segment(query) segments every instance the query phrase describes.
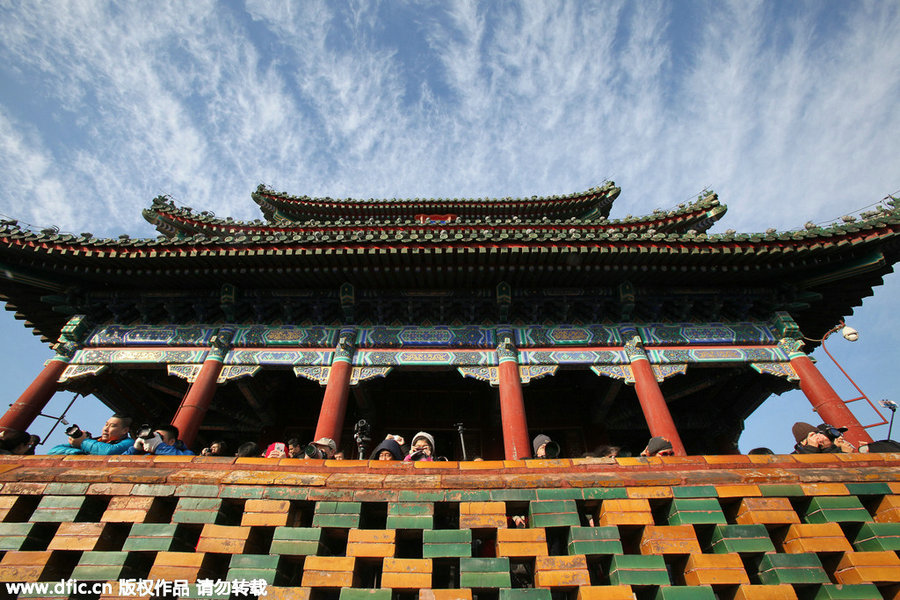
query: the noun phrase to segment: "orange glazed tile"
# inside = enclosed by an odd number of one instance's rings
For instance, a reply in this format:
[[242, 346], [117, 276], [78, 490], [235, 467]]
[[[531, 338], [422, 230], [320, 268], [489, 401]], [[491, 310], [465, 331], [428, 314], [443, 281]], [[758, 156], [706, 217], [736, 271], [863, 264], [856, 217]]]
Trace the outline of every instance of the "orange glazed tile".
[[[323, 465], [327, 468], [349, 468], [358, 469], [367, 467], [369, 462], [368, 460], [360, 460], [353, 459], [349, 460], [325, 460]], [[298, 466], [298, 462], [305, 459], [287, 458], [279, 459], [279, 465], [283, 465], [295, 467]]]
[[379, 489], [383, 487], [385, 476], [381, 474], [371, 474], [347, 473], [341, 472], [328, 475], [326, 485], [330, 487], [364, 489]]
[[892, 495], [883, 497], [876, 510], [873, 518], [875, 522], [884, 523], [890, 522], [895, 523], [900, 522], [900, 495]]
[[587, 568], [586, 557], [582, 555], [575, 555], [571, 556], [540, 556], [536, 558], [534, 577], [535, 587], [571, 588], [590, 585], [590, 578]]
[[675, 466], [706, 465], [707, 463], [704, 456], [696, 455], [690, 456], [659, 456], [662, 464]]
[[683, 554], [700, 553], [701, 551], [694, 529], [692, 525], [681, 525], [661, 526], [649, 525], [644, 528], [640, 543], [640, 552], [644, 555], [671, 554]]
[[287, 513], [290, 509], [290, 502], [286, 500], [256, 499], [248, 499], [244, 506], [244, 512], [267, 513]]
[[495, 470], [504, 468], [504, 461], [463, 461], [459, 462], [459, 466], [460, 470]]
[[147, 517], [151, 515], [151, 509], [155, 501], [155, 497], [151, 496], [116, 496], [111, 498], [106, 510], [99, 520], [102, 522], [114, 522], [143, 523]]
[[348, 532], [348, 540], [346, 552], [347, 556], [357, 557], [378, 558], [393, 557], [395, 553], [395, 542], [396, 530], [370, 530], [350, 529]]
[[894, 494], [900, 494], [900, 482], [889, 482], [888, 485]]
[[302, 473], [276, 472], [272, 484], [280, 486], [292, 485], [308, 487], [324, 487], [328, 476], [320, 474]]
[[458, 461], [415, 461], [413, 464], [416, 469], [435, 470], [439, 469], [444, 470], [458, 470]]
[[569, 459], [532, 459], [525, 462], [525, 467], [535, 469], [556, 468], [566, 468], [570, 467], [572, 463]]
[[421, 589], [419, 593], [418, 600], [473, 600], [472, 590], [467, 588], [462, 589]]
[[797, 455], [792, 455], [795, 461], [799, 463], [813, 463], [820, 464], [841, 462], [835, 454], [795, 454]]
[[503, 469], [527, 468], [527, 464], [525, 460], [503, 460]]
[[617, 463], [621, 466], [638, 466], [652, 464], [649, 457], [639, 457], [617, 457], [616, 459]]
[[834, 571], [835, 580], [839, 583], [844, 584], [871, 583], [900, 583], [900, 560], [895, 551], [854, 552], [850, 551], [844, 554]]
[[740, 557], [737, 553], [717, 554], [702, 554], [698, 553], [689, 555], [684, 572], [684, 577], [686, 585], [731, 585], [750, 584], [749, 578]]
[[747, 455], [751, 464], [766, 464], [786, 462], [791, 462], [794, 460], [788, 455]]
[[751, 497], [742, 499], [735, 520], [739, 524], [799, 524], [800, 520], [787, 498], [774, 498]]
[[885, 458], [882, 453], [839, 453], [834, 455], [840, 460], [844, 462], [881, 462], [885, 460]]
[[[269, 485], [274, 483], [277, 473], [276, 471], [256, 471], [236, 470], [230, 472], [220, 480], [222, 484], [238, 484], [261, 485]], [[246, 460], [245, 457], [237, 460]]]
[[706, 463], [715, 465], [724, 464], [750, 463], [750, 457], [746, 455], [706, 455], [702, 457]]
[[41, 577], [51, 556], [52, 552], [48, 551], [29, 551], [7, 552], [0, 561], [0, 582], [29, 582], [38, 581]]
[[496, 555], [500, 557], [535, 557], [548, 555], [545, 530], [541, 527], [531, 529], [498, 529], [497, 534]]
[[204, 524], [199, 540], [196, 547], [197, 552], [205, 552], [231, 554], [243, 554], [250, 531], [250, 527]]
[[[442, 487], [442, 479], [440, 475], [429, 475], [421, 473], [415, 473], [406, 475], [397, 475], [389, 474], [385, 476], [384, 487], [392, 489], [399, 487], [415, 489], [436, 489]], [[379, 461], [387, 463], [392, 461]]]
[[782, 551], [789, 554], [803, 553], [849, 551], [853, 550], [845, 537], [840, 525], [836, 523], [826, 523], [824, 524], [794, 524], [789, 527], [782, 544]]
[[743, 484], [727, 485], [722, 485], [720, 484], [715, 486], [719, 498], [735, 498], [758, 497], [762, 496], [762, 493], [758, 485]]
[[627, 487], [626, 491], [628, 498], [673, 498], [673, 493], [670, 486], [646, 486], [644, 487]]
[[499, 501], [493, 502], [461, 502], [459, 506], [460, 515], [501, 514], [505, 516], [506, 512], [506, 506], [505, 502]]
[[301, 584], [304, 587], [325, 587], [330, 588], [353, 587], [355, 583], [354, 571], [355, 565], [355, 557], [330, 557], [308, 556], [305, 559]]
[[89, 551], [97, 549], [109, 536], [103, 534], [107, 524], [102, 523], [84, 523], [62, 522], [47, 547], [48, 550], [72, 550]]
[[[272, 465], [277, 464], [275, 460], [262, 457], [238, 457], [233, 463], [237, 466], [260, 465]], [[324, 461], [312, 461], [318, 463], [324, 463]], [[316, 466], [322, 466], [320, 464]]]
[[381, 586], [385, 588], [402, 589], [413, 589], [430, 588], [432, 584], [432, 559], [385, 558], [383, 564]]
[[653, 525], [654, 522], [648, 499], [607, 499], [602, 501], [598, 515], [597, 524], [602, 526], [609, 525]]
[[631, 585], [610, 585], [606, 586], [583, 586], [579, 588], [576, 600], [634, 600], [635, 596], [632, 589]]
[[[842, 483], [801, 483], [800, 485], [804, 495], [809, 496], [832, 495], [830, 496], [849, 495], [849, 492], [846, 486]], [[800, 456], [814, 456], [812, 455], [797, 455]]]
[[202, 553], [188, 552], [159, 552], [147, 577], [156, 580], [164, 579], [171, 580], [182, 579], [194, 584], [197, 579], [204, 575], [203, 563], [206, 555]]
[[792, 585], [788, 584], [780, 584], [776, 585], [740, 585], [735, 595], [733, 600], [797, 600], [797, 596]]
[[312, 588], [296, 587], [267, 586], [265, 600], [309, 600], [311, 589]]
[[460, 529], [505, 529], [508, 525], [506, 515], [460, 515]]
[[544, 528], [539, 527], [537, 528], [507, 529], [497, 532], [497, 542], [525, 542], [546, 543], [546, 533]]
[[154, 463], [188, 463], [193, 462], [194, 456], [190, 455], [154, 455]]

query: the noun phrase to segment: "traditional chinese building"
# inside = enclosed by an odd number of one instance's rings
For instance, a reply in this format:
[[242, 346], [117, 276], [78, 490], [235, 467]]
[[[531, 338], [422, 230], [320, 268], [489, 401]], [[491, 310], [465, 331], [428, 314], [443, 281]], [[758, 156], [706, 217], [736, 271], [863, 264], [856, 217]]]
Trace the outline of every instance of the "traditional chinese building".
[[[350, 450], [354, 422], [368, 420], [376, 440], [387, 433], [432, 432], [447, 462], [326, 461], [290, 459], [128, 456], [0, 457], [0, 582], [117, 582], [116, 587], [78, 597], [118, 598], [159, 596], [201, 598], [253, 595], [310, 600], [521, 600], [843, 598], [900, 598], [900, 454], [742, 456], [731, 454], [745, 418], [769, 396], [799, 386], [825, 422], [850, 426], [847, 437], [856, 443], [870, 438], [806, 354], [876, 287], [900, 256], [900, 209], [896, 202], [830, 227], [748, 234], [708, 232], [726, 211], [715, 195], [642, 217], [610, 218], [619, 188], [609, 183], [581, 194], [531, 198], [366, 200], [296, 197], [261, 187], [252, 195], [264, 219], [243, 223], [156, 199], [143, 215], [162, 234], [156, 239], [109, 239], [29, 231], [10, 221], [0, 224], [0, 293], [8, 308], [54, 348], [57, 354], [0, 420], [2, 428], [27, 429], [56, 390], [94, 394], [112, 409], [151, 423], [173, 422], [195, 449], [217, 437], [234, 442], [332, 437]], [[574, 458], [607, 441], [638, 452], [651, 434], [671, 438], [677, 456], [608, 459]], [[532, 436], [540, 431], [562, 443], [563, 459], [529, 461]], [[524, 530], [508, 525], [513, 515], [528, 517]], [[40, 597], [69, 598], [66, 589]]]
[[157, 239], [107, 239], [26, 231], [6, 222], [0, 230], [3, 296], [9, 308], [58, 350], [45, 372], [0, 421], [0, 426], [26, 428], [56, 387], [94, 395], [115, 410], [153, 424], [174, 420], [188, 443], [222, 437], [234, 441], [330, 437], [350, 443], [352, 425], [362, 418], [374, 425], [376, 435], [425, 429], [437, 435], [441, 454], [462, 459], [457, 424], [464, 426], [468, 456], [529, 458], [532, 434], [542, 431], [559, 440], [568, 456], [577, 456], [603, 442], [640, 450], [650, 434], [671, 438], [680, 454], [722, 452], [734, 447], [744, 419], [768, 396], [800, 385], [825, 421], [851, 425], [851, 439], [868, 437], [806, 355], [801, 336], [818, 339], [873, 290], [898, 258], [898, 211], [895, 204], [834, 227], [758, 234], [706, 233], [726, 212], [716, 195], [708, 192], [692, 203], [641, 217], [609, 218], [620, 189], [610, 182], [582, 193], [541, 198], [341, 200], [290, 196], [260, 186], [252, 196], [265, 219], [238, 223], [156, 198], [143, 215], [162, 235]]

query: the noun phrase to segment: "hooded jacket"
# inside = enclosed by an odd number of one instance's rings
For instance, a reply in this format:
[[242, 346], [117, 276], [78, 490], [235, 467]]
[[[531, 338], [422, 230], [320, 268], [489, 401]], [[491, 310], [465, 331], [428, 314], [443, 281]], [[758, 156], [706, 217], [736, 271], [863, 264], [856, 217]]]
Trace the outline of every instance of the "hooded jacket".
[[385, 439], [373, 450], [369, 458], [371, 460], [378, 460], [378, 455], [382, 450], [386, 450], [390, 452], [394, 460], [401, 461], [404, 459], [404, 454], [399, 444], [394, 439]]

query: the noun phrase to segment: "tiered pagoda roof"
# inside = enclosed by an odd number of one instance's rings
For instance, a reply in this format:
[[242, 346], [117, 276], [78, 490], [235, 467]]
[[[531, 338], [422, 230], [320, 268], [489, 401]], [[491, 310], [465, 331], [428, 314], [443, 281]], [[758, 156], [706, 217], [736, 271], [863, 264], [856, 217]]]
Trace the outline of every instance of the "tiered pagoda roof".
[[[610, 183], [584, 193], [561, 197], [467, 201], [423, 200], [339, 200], [289, 197], [260, 187], [253, 195], [270, 221], [239, 222], [184, 208], [158, 197], [144, 215], [163, 235], [156, 239], [108, 239], [27, 230], [10, 221], [0, 225], [0, 260], [6, 280], [2, 291], [9, 308], [49, 340], [54, 340], [71, 313], [92, 314], [97, 322], [143, 319], [148, 322], [219, 321], [227, 318], [219, 305], [223, 282], [241, 291], [233, 317], [242, 321], [260, 318], [285, 322], [311, 312], [305, 304], [314, 300], [335, 306], [315, 314], [326, 321], [343, 319], [336, 300], [340, 285], [353, 284], [359, 297], [426, 292], [461, 302], [483, 302], [481, 319], [499, 318], [491, 308], [498, 283], [511, 285], [513, 297], [509, 320], [528, 320], [536, 310], [545, 319], [577, 322], [621, 320], [752, 319], [788, 309], [809, 336], [823, 332], [871, 293], [898, 258], [899, 209], [894, 201], [858, 220], [826, 227], [761, 233], [706, 233], [726, 210], [712, 192], [674, 210], [616, 220], [597, 214], [609, 208], [620, 189]], [[355, 318], [372, 322], [408, 320], [406, 314], [360, 313]], [[434, 322], [469, 318], [444, 309], [438, 314], [419, 313], [419, 317]], [[563, 313], [545, 308], [559, 307], [559, 295], [572, 296], [572, 305]], [[622, 286], [634, 291], [632, 305], [622, 306]], [[549, 298], [550, 307], [536, 307], [535, 297]]]

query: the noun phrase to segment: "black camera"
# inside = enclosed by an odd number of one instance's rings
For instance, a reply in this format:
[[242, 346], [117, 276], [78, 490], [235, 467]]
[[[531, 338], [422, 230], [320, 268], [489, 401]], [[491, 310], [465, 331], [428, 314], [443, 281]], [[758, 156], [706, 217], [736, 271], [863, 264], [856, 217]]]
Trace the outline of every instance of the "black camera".
[[76, 438], [80, 438], [83, 433], [79, 426], [76, 424], [72, 424], [65, 430], [65, 434], [69, 437]]
[[561, 452], [561, 449], [559, 444], [553, 441], [546, 442], [545, 450], [545, 454], [546, 458], [551, 459], [555, 459], [559, 457]]
[[819, 431], [827, 436], [832, 442], [843, 435], [843, 432], [841, 428], [837, 428], [828, 424], [826, 424], [819, 427]]
[[137, 438], [146, 440], [151, 439], [154, 435], [154, 430], [150, 424], [146, 424], [146, 423], [141, 425], [137, 432]]
[[411, 461], [416, 461], [425, 459], [428, 455], [424, 451], [420, 450], [416, 450], [411, 452], [409, 456]]
[[307, 457], [315, 459], [326, 459], [327, 457], [326, 453], [321, 449], [317, 445], [309, 444], [304, 447], [304, 453]]

